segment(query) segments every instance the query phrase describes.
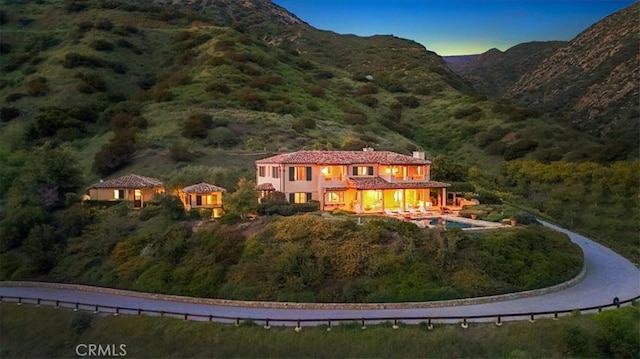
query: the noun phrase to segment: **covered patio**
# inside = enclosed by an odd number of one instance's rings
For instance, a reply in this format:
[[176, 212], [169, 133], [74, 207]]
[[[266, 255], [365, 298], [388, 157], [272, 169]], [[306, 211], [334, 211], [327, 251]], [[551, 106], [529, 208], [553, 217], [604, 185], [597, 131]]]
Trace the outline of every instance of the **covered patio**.
[[352, 194], [344, 197], [351, 197], [350, 208], [357, 213], [398, 214], [437, 214], [442, 213], [446, 207], [447, 189], [450, 185], [445, 183], [433, 181], [409, 182], [389, 182], [379, 177], [371, 178], [350, 178], [348, 182], [349, 188], [346, 192]]

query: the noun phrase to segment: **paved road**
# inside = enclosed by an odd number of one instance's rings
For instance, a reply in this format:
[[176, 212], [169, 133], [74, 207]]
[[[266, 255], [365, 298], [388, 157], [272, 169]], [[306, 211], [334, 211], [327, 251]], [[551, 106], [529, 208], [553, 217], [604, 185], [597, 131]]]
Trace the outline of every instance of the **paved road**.
[[[116, 306], [161, 311], [186, 312], [196, 314], [244, 318], [270, 318], [273, 324], [287, 324], [291, 325], [296, 323], [278, 323], [277, 319], [327, 319], [362, 318], [453, 317], [503, 314], [569, 310], [610, 304], [616, 296], [622, 301], [640, 296], [640, 270], [627, 260], [609, 249], [580, 235], [547, 223], [542, 224], [567, 234], [571, 240], [583, 249], [587, 268], [586, 276], [580, 283], [566, 289], [545, 295], [490, 303], [432, 308], [384, 309], [294, 309], [252, 308], [230, 306], [210, 305], [112, 295], [87, 291], [49, 288], [0, 286], [0, 296], [12, 296], [33, 297], [54, 300], [91, 303], [108, 306]], [[510, 319], [523, 319], [527, 317], [512, 318]]]

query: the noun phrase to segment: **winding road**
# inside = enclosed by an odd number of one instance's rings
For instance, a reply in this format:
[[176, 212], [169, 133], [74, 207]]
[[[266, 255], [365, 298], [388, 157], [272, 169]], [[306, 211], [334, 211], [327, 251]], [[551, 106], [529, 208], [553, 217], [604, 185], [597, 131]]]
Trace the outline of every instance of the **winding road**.
[[[611, 304], [616, 296], [621, 301], [631, 300], [640, 296], [640, 270], [629, 261], [611, 250], [578, 234], [545, 222], [541, 222], [546, 226], [568, 235], [572, 241], [581, 247], [585, 255], [586, 274], [583, 280], [571, 287], [550, 293], [536, 296], [478, 304], [424, 308], [383, 308], [382, 305], [373, 309], [334, 309], [266, 308], [204, 304], [182, 301], [178, 299], [153, 299], [117, 294], [107, 294], [93, 291], [37, 286], [16, 286], [9, 282], [0, 283], [0, 296], [40, 298], [47, 300], [89, 303], [106, 306], [133, 308], [140, 308], [144, 310], [198, 314], [234, 318], [252, 318], [258, 320], [269, 318], [273, 324], [295, 325], [295, 320], [323, 319], [314, 323], [306, 323], [306, 325], [324, 323], [328, 320], [336, 322], [348, 318], [402, 318], [495, 316], [499, 314], [568, 311], [578, 308], [596, 307]], [[528, 319], [526, 315], [519, 317], [513, 317], [507, 320]], [[470, 321], [487, 321], [492, 319], [486, 318], [470, 319]], [[286, 323], [277, 320], [293, 320]]]

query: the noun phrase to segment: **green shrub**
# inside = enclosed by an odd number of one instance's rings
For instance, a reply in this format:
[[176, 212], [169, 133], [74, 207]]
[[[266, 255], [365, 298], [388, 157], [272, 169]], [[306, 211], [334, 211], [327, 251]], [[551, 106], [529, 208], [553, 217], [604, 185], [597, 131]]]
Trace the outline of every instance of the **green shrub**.
[[205, 90], [209, 93], [223, 94], [227, 94], [230, 93], [231, 89], [226, 83], [220, 82], [215, 82], [206, 86]]
[[112, 21], [108, 19], [104, 18], [102, 19], [100, 19], [95, 22], [95, 28], [104, 31], [110, 31], [113, 29], [114, 25]]
[[4, 10], [0, 10], [0, 25], [4, 25], [8, 23], [9, 22], [9, 18], [7, 12]]
[[241, 139], [231, 130], [225, 127], [215, 127], [211, 132], [209, 136], [209, 143], [214, 146], [224, 148], [230, 148], [236, 145], [241, 143]]
[[110, 141], [101, 147], [100, 151], [94, 155], [93, 170], [99, 174], [105, 176], [110, 174], [130, 163], [132, 156], [136, 149], [136, 138], [134, 130], [130, 129], [123, 129], [125, 130], [116, 131]]
[[106, 81], [103, 76], [99, 73], [79, 73], [74, 76], [84, 82], [78, 87], [78, 91], [89, 94], [99, 92], [103, 92], [107, 91], [107, 85]]
[[11, 121], [12, 120], [20, 116], [20, 111], [19, 109], [15, 107], [10, 107], [4, 106], [0, 108], [0, 121], [5, 122]]
[[13, 45], [6, 43], [2, 42], [1, 44], [0, 42], [0, 54], [5, 55], [11, 53], [12, 49], [13, 49]]
[[303, 117], [296, 119], [292, 124], [292, 128], [297, 132], [301, 133], [305, 131], [307, 129], [315, 129], [316, 125], [316, 123], [314, 119], [309, 117]]
[[310, 86], [307, 91], [308, 91], [311, 96], [315, 97], [320, 98], [324, 97], [325, 93], [325, 89], [323, 87], [316, 85], [312, 85], [314, 86]]
[[506, 147], [503, 154], [504, 159], [508, 161], [518, 158], [524, 157], [528, 153], [533, 151], [538, 145], [537, 141], [528, 139], [522, 139]]
[[295, 61], [295, 65], [302, 70], [309, 71], [307, 70], [312, 70], [316, 68], [315, 64], [308, 60], [309, 59], [301, 58], [297, 58]]
[[477, 106], [473, 106], [459, 109], [454, 112], [454, 116], [456, 119], [460, 119], [478, 114], [482, 115], [482, 109]]
[[114, 48], [113, 44], [108, 41], [100, 39], [101, 40], [95, 40], [90, 43], [90, 47], [97, 51], [109, 52], [113, 50]]
[[64, 4], [64, 7], [66, 11], [71, 13], [74, 12], [79, 12], [85, 10], [88, 6], [88, 4], [86, 0], [66, 0]]
[[323, 70], [315, 72], [314, 77], [317, 80], [331, 79], [332, 78], [335, 76], [332, 72]]
[[359, 87], [355, 92], [355, 96], [360, 96], [376, 94], [378, 93], [379, 89], [375, 84], [369, 83]]
[[267, 101], [262, 95], [256, 92], [248, 90], [240, 90], [235, 92], [234, 91], [234, 96], [239, 102], [242, 106], [252, 110], [259, 111], [264, 111], [266, 108]]
[[420, 106], [420, 101], [417, 97], [413, 96], [398, 96], [397, 95], [396, 100], [404, 106], [410, 108], [416, 108]]
[[485, 152], [490, 155], [501, 156], [506, 152], [507, 148], [507, 144], [499, 140], [497, 140], [488, 145], [485, 149]]
[[89, 31], [94, 28], [94, 26], [93, 22], [89, 21], [82, 21], [77, 24], [77, 28], [78, 32], [83, 33], [85, 33]]
[[372, 96], [363, 96], [359, 98], [358, 101], [364, 104], [369, 107], [373, 108], [377, 106], [379, 104], [379, 100], [376, 97]]
[[28, 96], [42, 96], [48, 93], [49, 89], [47, 85], [47, 79], [43, 77], [38, 77], [28, 81], [27, 80], [26, 85], [28, 89]]
[[258, 214], [263, 215], [269, 215], [292, 216], [298, 214], [305, 213], [314, 212], [319, 210], [319, 202], [315, 201], [310, 201], [310, 202], [301, 204], [291, 203], [285, 203], [277, 204], [265, 202], [259, 204], [257, 210]]
[[63, 62], [63, 66], [66, 68], [85, 67], [108, 68], [114, 72], [118, 74], [125, 74], [128, 70], [124, 64], [116, 62], [113, 62], [90, 56], [85, 56], [74, 52], [70, 52], [65, 55]]
[[195, 114], [191, 114], [184, 123], [182, 130], [182, 135], [187, 138], [196, 139], [196, 138], [203, 139], [207, 137], [209, 128], [211, 127], [213, 123], [211, 115], [203, 113], [197, 113]]
[[16, 92], [9, 94], [3, 99], [8, 102], [13, 102], [17, 101], [22, 98], [28, 95], [22, 93]]
[[152, 88], [157, 82], [157, 80], [155, 74], [149, 73], [143, 75], [143, 77], [136, 82], [138, 86], [144, 90], [148, 90]]
[[367, 117], [365, 113], [360, 111], [354, 112], [348, 112], [344, 114], [344, 122], [350, 125], [359, 125], [366, 124], [367, 122]]
[[320, 107], [314, 102], [309, 101], [309, 102], [306, 103], [306, 108], [311, 111], [314, 112], [316, 112], [320, 110]]

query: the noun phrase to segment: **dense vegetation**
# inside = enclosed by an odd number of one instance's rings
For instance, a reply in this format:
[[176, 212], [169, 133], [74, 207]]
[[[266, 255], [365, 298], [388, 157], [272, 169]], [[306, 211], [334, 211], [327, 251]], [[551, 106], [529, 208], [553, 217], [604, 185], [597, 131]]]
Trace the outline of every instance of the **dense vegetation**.
[[472, 324], [466, 330], [457, 325], [438, 325], [432, 330], [427, 330], [426, 322], [419, 325], [401, 325], [398, 330], [391, 329], [391, 324], [369, 325], [363, 331], [358, 323], [335, 326], [328, 333], [324, 327], [313, 328], [307, 327], [297, 334], [292, 328], [273, 328], [266, 330], [260, 326], [247, 323], [237, 327], [222, 324], [190, 322], [167, 318], [119, 316], [101, 316], [43, 307], [19, 306], [4, 304], [0, 309], [0, 330], [3, 334], [0, 357], [75, 357], [75, 346], [80, 343], [126, 344], [127, 357], [146, 358], [172, 357], [241, 358], [251, 357], [340, 358], [350, 357], [385, 358], [471, 357], [484, 358], [541, 358], [572, 357], [595, 358], [637, 358], [640, 350], [637, 329], [640, 324], [640, 312], [638, 307], [628, 307], [593, 315], [574, 315], [557, 320], [538, 320], [534, 323], [523, 322], [507, 323], [498, 328], [493, 324]]
[[34, 226], [21, 246], [0, 256], [0, 279], [39, 279], [81, 283], [156, 292], [237, 299], [321, 302], [376, 302], [436, 300], [495, 294], [544, 287], [570, 279], [578, 273], [582, 265], [582, 252], [562, 234], [534, 226], [497, 231], [469, 236], [459, 230], [422, 230], [413, 224], [393, 219], [368, 219], [361, 227], [352, 219], [338, 217], [333, 219], [311, 214], [277, 218], [265, 217], [257, 221], [234, 225], [216, 224], [209, 228], [192, 228], [179, 202], [172, 196], [164, 196], [140, 211], [131, 211], [121, 204], [105, 209], [75, 205], [58, 213], [61, 218], [73, 218], [76, 226], [85, 226], [67, 238], [61, 232], [64, 228], [55, 222]]

